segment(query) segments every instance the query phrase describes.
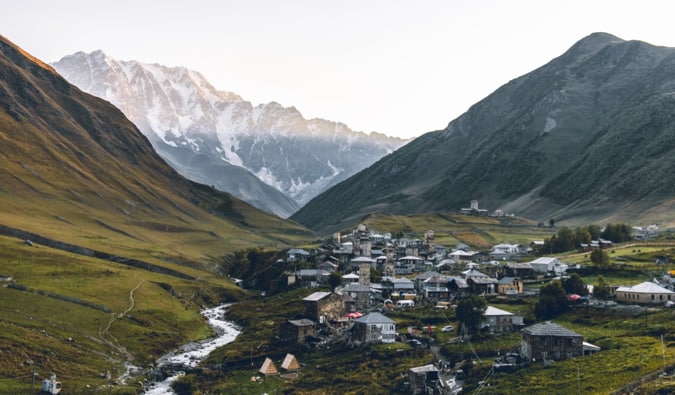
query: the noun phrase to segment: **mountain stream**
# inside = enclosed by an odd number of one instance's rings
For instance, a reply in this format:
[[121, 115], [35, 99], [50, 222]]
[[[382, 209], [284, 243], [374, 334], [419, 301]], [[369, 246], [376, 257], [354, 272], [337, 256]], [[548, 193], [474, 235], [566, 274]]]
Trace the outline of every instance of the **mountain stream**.
[[145, 395], [164, 395], [175, 394], [171, 387], [171, 383], [178, 379], [184, 373], [180, 371], [181, 367], [188, 368], [194, 368], [212, 352], [216, 349], [234, 341], [241, 331], [235, 324], [229, 321], [225, 320], [225, 313], [230, 304], [225, 304], [220, 306], [204, 310], [200, 313], [207, 319], [208, 323], [216, 334], [216, 337], [199, 342], [186, 344], [177, 350], [169, 353], [163, 356], [157, 360], [157, 367], [169, 366], [173, 367], [176, 372], [160, 382], [155, 382], [150, 384], [145, 391]]

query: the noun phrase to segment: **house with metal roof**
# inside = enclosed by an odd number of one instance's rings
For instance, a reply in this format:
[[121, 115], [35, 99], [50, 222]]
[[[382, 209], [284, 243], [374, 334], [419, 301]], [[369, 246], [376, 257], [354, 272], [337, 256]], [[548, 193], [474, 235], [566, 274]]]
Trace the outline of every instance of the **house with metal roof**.
[[664, 304], [669, 301], [675, 301], [675, 292], [669, 290], [655, 283], [647, 281], [630, 287], [618, 287], [615, 292], [617, 302], [647, 304]]
[[292, 248], [288, 250], [286, 254], [286, 258], [287, 262], [298, 262], [303, 261], [309, 259], [310, 255], [308, 251], [301, 249], [296, 248]]
[[344, 302], [342, 296], [338, 294], [330, 292], [315, 292], [302, 299], [305, 306], [304, 316], [314, 320], [322, 324], [327, 321], [334, 321], [339, 319], [344, 313]]
[[350, 283], [343, 289], [342, 293], [350, 296], [353, 300], [355, 304], [355, 309], [363, 311], [369, 308], [371, 304], [371, 287], [363, 285], [359, 283]]
[[559, 258], [553, 257], [541, 257], [529, 262], [533, 269], [537, 273], [552, 273], [556, 275], [560, 275], [567, 271], [568, 265], [564, 264]]
[[377, 312], [373, 312], [354, 320], [354, 340], [369, 343], [375, 342], [390, 343], [395, 342], [396, 330], [396, 325], [394, 321], [383, 315]]
[[481, 328], [486, 328], [491, 333], [511, 332], [520, 328], [524, 325], [522, 316], [491, 306], [487, 306], [486, 310], [483, 314], [481, 325]]
[[552, 322], [547, 321], [524, 328], [521, 335], [521, 355], [528, 360], [536, 361], [559, 360], [564, 360], [583, 355], [583, 336], [577, 333]]

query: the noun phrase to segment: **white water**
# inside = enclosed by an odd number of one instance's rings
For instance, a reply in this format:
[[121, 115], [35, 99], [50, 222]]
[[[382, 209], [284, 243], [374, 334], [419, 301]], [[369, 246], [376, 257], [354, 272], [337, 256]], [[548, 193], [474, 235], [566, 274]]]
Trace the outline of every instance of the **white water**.
[[[217, 348], [225, 345], [233, 341], [241, 332], [236, 325], [224, 319], [225, 313], [230, 304], [226, 304], [210, 309], [206, 309], [201, 312], [206, 318], [209, 324], [216, 333], [217, 337], [196, 343], [190, 343], [183, 346], [178, 350], [165, 355], [156, 362], [160, 366], [168, 364], [177, 365], [181, 365], [187, 368], [191, 368], [195, 367]], [[175, 394], [171, 388], [171, 383], [179, 378], [183, 373], [181, 372], [167, 378], [163, 382], [153, 383], [145, 393], [147, 395], [168, 395]]]

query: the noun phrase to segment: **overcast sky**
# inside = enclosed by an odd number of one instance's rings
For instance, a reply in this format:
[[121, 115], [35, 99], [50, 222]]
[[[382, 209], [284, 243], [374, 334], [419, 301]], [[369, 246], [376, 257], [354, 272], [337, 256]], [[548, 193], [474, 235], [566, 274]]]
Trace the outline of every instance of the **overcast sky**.
[[444, 127], [474, 104], [510, 80], [535, 69], [563, 53], [577, 41], [593, 32], [604, 31], [626, 40], [641, 40], [657, 45], [675, 47], [675, 1], [576, 0], [560, 1], [489, 1], [305, 0], [192, 0], [186, 1], [156, 0], [22, 0], [3, 2], [0, 14], [0, 33], [40, 59], [51, 62], [78, 51], [90, 52], [99, 49], [119, 60], [135, 60], [172, 66], [185, 66], [200, 72], [219, 90], [232, 91], [255, 104], [276, 101], [285, 106], [294, 106], [307, 118], [317, 117], [345, 123], [355, 131], [376, 131], [400, 137], [413, 137]]

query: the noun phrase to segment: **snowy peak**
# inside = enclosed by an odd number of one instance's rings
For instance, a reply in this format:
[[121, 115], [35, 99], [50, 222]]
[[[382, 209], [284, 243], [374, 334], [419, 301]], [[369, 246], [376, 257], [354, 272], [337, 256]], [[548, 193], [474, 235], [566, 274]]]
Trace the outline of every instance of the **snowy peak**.
[[[341, 123], [318, 119], [306, 120], [296, 107], [286, 107], [276, 102], [254, 105], [234, 93], [217, 90], [198, 72], [181, 67], [169, 67], [132, 61], [117, 61], [100, 50], [88, 54], [80, 52], [65, 57], [53, 64], [57, 71], [82, 90], [105, 99], [119, 107], [151, 141], [161, 155], [181, 173], [195, 175], [208, 173], [218, 177], [211, 171], [195, 168], [195, 162], [241, 167], [294, 201], [291, 205], [275, 213], [286, 216], [303, 204], [327, 188], [347, 178], [403, 145], [408, 141], [375, 133], [370, 135], [353, 131]], [[263, 202], [279, 201], [279, 197], [259, 196], [252, 198], [250, 192], [241, 189], [244, 183], [219, 179], [210, 183], [262, 208]], [[227, 185], [235, 183], [237, 188]]]

